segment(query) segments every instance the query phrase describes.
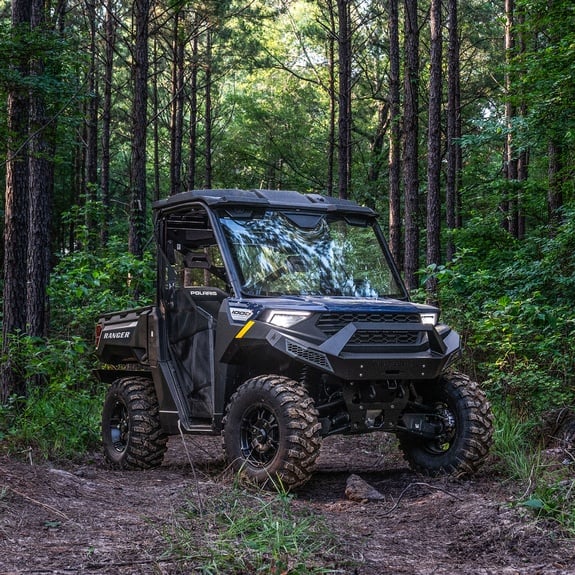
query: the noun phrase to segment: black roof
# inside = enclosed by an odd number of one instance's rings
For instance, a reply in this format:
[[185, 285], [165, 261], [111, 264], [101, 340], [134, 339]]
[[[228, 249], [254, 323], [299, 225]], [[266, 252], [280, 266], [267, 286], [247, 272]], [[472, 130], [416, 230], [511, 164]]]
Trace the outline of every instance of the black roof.
[[180, 207], [191, 202], [200, 202], [212, 207], [221, 206], [255, 206], [281, 208], [291, 208], [324, 211], [339, 211], [359, 213], [375, 217], [375, 212], [369, 208], [361, 206], [352, 201], [316, 194], [303, 194], [295, 191], [269, 190], [209, 189], [211, 190], [195, 190], [183, 192], [155, 202], [153, 206], [154, 210], [162, 211], [167, 209]]

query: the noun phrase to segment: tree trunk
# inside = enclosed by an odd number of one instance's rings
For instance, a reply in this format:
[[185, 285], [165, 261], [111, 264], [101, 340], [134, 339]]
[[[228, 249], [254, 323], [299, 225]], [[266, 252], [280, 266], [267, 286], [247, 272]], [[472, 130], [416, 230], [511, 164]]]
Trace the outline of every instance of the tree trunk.
[[184, 81], [184, 42], [183, 38], [184, 32], [180, 25], [181, 17], [181, 13], [177, 7], [174, 19], [174, 29], [172, 71], [171, 125], [170, 187], [172, 195], [182, 191], [181, 171], [182, 161], [183, 125]]
[[89, 66], [87, 75], [89, 96], [87, 100], [85, 161], [85, 187], [84, 194], [87, 202], [86, 217], [87, 239], [88, 245], [85, 247], [93, 251], [99, 225], [95, 218], [94, 205], [98, 196], [98, 108], [97, 56], [96, 29], [96, 5], [95, 0], [86, 0], [87, 18], [90, 31], [90, 47]]
[[[504, 221], [504, 227], [512, 236], [517, 237], [517, 219], [516, 184], [518, 180], [518, 162], [514, 152], [513, 131], [513, 122], [516, 115], [516, 107], [512, 102], [510, 98], [511, 94], [511, 77], [508, 71], [505, 76], [506, 96], [505, 114], [507, 129], [507, 135], [505, 145], [505, 156], [504, 175], [509, 184], [505, 190], [505, 196], [503, 199], [502, 207], [506, 217]], [[514, 0], [505, 0], [506, 25], [505, 26], [505, 50], [506, 60], [508, 64], [513, 56], [513, 52], [515, 48], [514, 25]]]
[[[7, 107], [7, 145], [4, 239], [4, 276], [3, 299], [2, 346], [3, 361], [0, 370], [0, 404], [4, 404], [13, 393], [22, 396], [26, 394], [25, 381], [19, 368], [17, 355], [12, 352], [13, 336], [26, 329], [26, 309], [27, 221], [29, 183], [27, 142], [29, 101], [25, 78], [28, 74], [28, 63], [26, 51], [15, 52], [21, 56], [10, 63], [15, 76], [20, 76], [24, 81], [15, 80], [8, 90]], [[11, 5], [12, 15], [12, 26], [16, 43], [31, 19], [31, 8], [29, 0], [13, 0]]]
[[371, 142], [370, 149], [371, 160], [369, 163], [367, 178], [369, 185], [369, 196], [366, 200], [368, 206], [376, 209], [376, 200], [380, 186], [380, 177], [383, 165], [384, 146], [388, 124], [389, 116], [388, 106], [386, 102], [378, 101], [377, 105], [378, 119], [375, 128], [375, 133]]
[[[525, 230], [525, 218], [523, 206], [523, 183], [528, 179], [529, 163], [529, 155], [528, 150], [523, 145], [517, 156], [517, 180], [518, 182], [515, 199], [516, 203], [515, 222], [515, 237], [521, 240], [524, 236]], [[520, 9], [517, 15], [519, 27], [518, 44], [519, 55], [523, 55], [526, 50], [526, 46], [524, 34], [520, 31], [525, 27], [525, 14], [523, 9]], [[518, 107], [518, 113], [521, 118], [527, 117], [527, 106], [522, 100]]]
[[419, 100], [418, 96], [419, 82], [419, 37], [417, 11], [418, 7], [417, 0], [405, 0], [405, 66], [404, 89], [404, 150], [403, 163], [405, 206], [405, 239], [404, 272], [406, 285], [409, 290], [417, 287], [417, 273], [419, 266], [419, 225], [418, 221], [419, 199], [418, 154], [418, 110]]
[[139, 257], [143, 256], [143, 240], [145, 232], [146, 200], [146, 147], [148, 60], [148, 32], [150, 0], [135, 0], [133, 5], [135, 22], [135, 40], [132, 71], [133, 77], [134, 97], [132, 107], [132, 140], [130, 181], [131, 187], [129, 245], [129, 252]]
[[401, 129], [400, 100], [400, 59], [399, 36], [399, 15], [398, 0], [389, 0], [389, 40], [390, 44], [389, 53], [390, 62], [389, 75], [389, 110], [390, 120], [389, 143], [389, 246], [394, 259], [399, 263], [401, 259], [401, 195], [400, 180], [401, 176], [400, 159]]
[[[47, 298], [46, 294], [49, 278], [50, 240], [50, 224], [54, 170], [53, 159], [55, 155], [54, 140], [55, 122], [48, 122], [45, 99], [40, 87], [30, 92], [30, 159], [29, 163], [30, 197], [28, 231], [27, 271], [28, 275], [27, 288], [27, 317], [28, 333], [32, 336], [43, 337], [47, 336], [48, 327], [47, 316]], [[33, 0], [31, 16], [32, 29], [41, 30], [45, 23], [45, 9], [44, 0]], [[33, 59], [31, 63], [31, 75], [40, 78], [45, 74], [45, 68], [43, 59]]]
[[338, 28], [339, 79], [339, 112], [338, 129], [339, 151], [338, 170], [339, 198], [346, 199], [351, 187], [351, 134], [352, 120], [351, 97], [351, 75], [352, 65], [350, 0], [337, 0], [338, 14], [339, 23]]
[[197, 140], [198, 106], [197, 96], [198, 86], [198, 78], [199, 40], [199, 24], [200, 20], [197, 11], [194, 16], [194, 26], [192, 43], [190, 91], [189, 147], [188, 170], [188, 189], [195, 189], [196, 183]]
[[[460, 226], [458, 207], [459, 185], [459, 177], [461, 166], [461, 148], [457, 142], [461, 135], [460, 92], [459, 34], [458, 13], [458, 0], [448, 0], [448, 9], [449, 38], [448, 57], [448, 97], [447, 120], [447, 165], [446, 198], [446, 221], [448, 230], [452, 231]], [[456, 245], [449, 234], [446, 249], [446, 261], [452, 261], [455, 254]]]
[[102, 112], [102, 149], [101, 172], [101, 186], [103, 213], [103, 220], [101, 223], [101, 242], [104, 247], [107, 243], [108, 239], [108, 225], [110, 214], [110, 168], [111, 156], [110, 149], [111, 139], [112, 93], [113, 70], [114, 54], [116, 39], [116, 29], [115, 16], [113, 12], [113, 0], [106, 0], [105, 33], [104, 69], [103, 105]]
[[160, 73], [159, 69], [158, 52], [158, 39], [156, 33], [153, 40], [153, 57], [152, 104], [152, 115], [153, 121], [152, 125], [153, 137], [153, 179], [154, 183], [153, 192], [153, 198], [155, 202], [160, 199], [161, 191], [160, 141], [160, 106], [159, 85], [158, 78]]
[[204, 189], [210, 189], [212, 185], [212, 110], [211, 106], [212, 96], [212, 34], [211, 27], [208, 27], [206, 34], [206, 56], [205, 79], [205, 169]]
[[[441, 113], [442, 91], [442, 29], [441, 0], [431, 0], [430, 17], [430, 73], [429, 96], [428, 124], [427, 191], [427, 266], [440, 264], [441, 256], [440, 242], [441, 220]], [[426, 286], [428, 302], [437, 303], [437, 279], [433, 275], [427, 282]]]
[[335, 53], [335, 46], [336, 30], [334, 4], [332, 0], [327, 1], [330, 26], [329, 31], [327, 48], [328, 52], [328, 75], [329, 117], [327, 161], [327, 176], [326, 191], [329, 196], [333, 196], [334, 190], [334, 177], [336, 146], [336, 115], [337, 111], [336, 92]]

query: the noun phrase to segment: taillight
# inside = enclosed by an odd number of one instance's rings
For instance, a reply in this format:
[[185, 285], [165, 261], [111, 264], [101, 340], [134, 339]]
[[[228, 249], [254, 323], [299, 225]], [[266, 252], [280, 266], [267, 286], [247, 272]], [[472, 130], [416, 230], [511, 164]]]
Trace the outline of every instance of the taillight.
[[102, 325], [99, 323], [97, 323], [95, 329], [95, 345], [96, 349], [98, 348], [101, 334], [102, 332]]

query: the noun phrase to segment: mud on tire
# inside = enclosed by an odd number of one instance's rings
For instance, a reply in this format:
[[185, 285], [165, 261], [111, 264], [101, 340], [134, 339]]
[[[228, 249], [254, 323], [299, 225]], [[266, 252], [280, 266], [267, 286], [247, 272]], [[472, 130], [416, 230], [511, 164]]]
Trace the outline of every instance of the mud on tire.
[[490, 405], [485, 395], [477, 384], [464, 375], [457, 373], [451, 373], [442, 377], [438, 384], [428, 388], [422, 386], [420, 390], [425, 404], [433, 408], [434, 413], [439, 415], [443, 422], [443, 433], [436, 439], [425, 439], [406, 434], [398, 434], [399, 444], [405, 458], [413, 470], [432, 476], [448, 474], [458, 476], [470, 475], [479, 468], [487, 456], [492, 442], [493, 432], [493, 418]]
[[223, 437], [226, 454], [232, 466], [243, 478], [264, 486], [280, 485], [285, 488], [297, 487], [308, 481], [312, 474], [319, 452], [321, 441], [319, 433], [321, 427], [313, 400], [302, 386], [289, 378], [272, 375], [267, 375], [252, 378], [239, 387], [231, 398], [224, 421]]
[[161, 465], [167, 446], [167, 436], [161, 431], [158, 402], [152, 381], [142, 377], [126, 377], [114, 381], [110, 387], [105, 399], [102, 415], [102, 436], [105, 458], [115, 467], [121, 469], [148, 469]]

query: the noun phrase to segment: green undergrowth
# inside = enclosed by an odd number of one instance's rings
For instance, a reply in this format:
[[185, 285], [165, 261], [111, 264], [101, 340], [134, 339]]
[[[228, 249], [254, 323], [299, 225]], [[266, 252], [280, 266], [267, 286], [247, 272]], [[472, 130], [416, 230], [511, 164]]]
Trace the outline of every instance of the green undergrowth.
[[545, 449], [542, 438], [537, 436], [537, 421], [523, 421], [508, 408], [498, 407], [495, 414], [496, 429], [493, 453], [499, 460], [503, 476], [517, 483], [518, 487], [514, 504], [530, 511], [537, 519], [550, 522], [554, 529], [571, 538], [575, 537], [575, 452], [574, 445]]
[[93, 379], [88, 344], [80, 338], [44, 340], [21, 335], [12, 337], [11, 360], [21, 371], [21, 375], [26, 383], [26, 396], [12, 394], [6, 404], [0, 406], [0, 442], [2, 453], [14, 456], [25, 456], [28, 460], [63, 459], [73, 459], [98, 446], [100, 434], [100, 417], [104, 388]]
[[170, 525], [164, 527], [164, 537], [170, 546], [169, 555], [177, 558], [192, 572], [204, 575], [216, 575], [232, 573], [279, 575], [286, 573], [293, 575], [315, 575], [339, 572], [329, 565], [334, 559], [335, 541], [322, 517], [297, 508], [293, 496], [284, 492], [246, 491], [237, 486], [221, 492], [218, 496], [201, 501], [191, 495], [187, 498]]

